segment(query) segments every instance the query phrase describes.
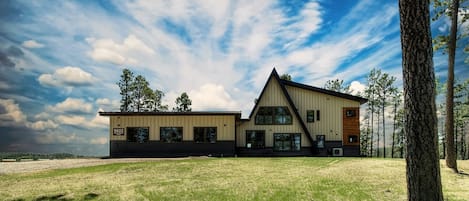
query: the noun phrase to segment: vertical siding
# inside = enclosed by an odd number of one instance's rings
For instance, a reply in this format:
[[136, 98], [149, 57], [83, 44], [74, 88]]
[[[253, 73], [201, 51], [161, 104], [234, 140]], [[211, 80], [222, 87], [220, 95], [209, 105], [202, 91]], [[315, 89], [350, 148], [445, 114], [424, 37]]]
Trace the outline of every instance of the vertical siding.
[[160, 140], [160, 127], [183, 127], [183, 141], [193, 141], [193, 127], [217, 127], [217, 140], [224, 141], [233, 141], [235, 137], [235, 115], [158, 115], [148, 116], [140, 115], [138, 116], [111, 116], [110, 121], [110, 140], [126, 140], [126, 135], [122, 136], [115, 136], [112, 132], [113, 128], [124, 128], [125, 133], [127, 127], [149, 127], [150, 137], [150, 141], [155, 141]]
[[[361, 107], [359, 102], [346, 99], [321, 93], [296, 87], [286, 86], [286, 88], [293, 101], [298, 108], [299, 113], [313, 137], [313, 139], [316, 139], [316, 135], [326, 135], [326, 141], [342, 141], [343, 137], [343, 117], [342, 115], [344, 107]], [[306, 122], [306, 110], [320, 110], [320, 121], [317, 121], [316, 112], [315, 113], [315, 121], [310, 123]]]
[[[273, 133], [301, 133], [301, 146], [312, 146], [306, 136], [301, 127], [300, 123], [294, 114], [294, 109], [290, 107], [290, 106], [284, 94], [283, 93], [279, 84], [274, 78], [271, 78], [267, 85], [263, 95], [259, 101], [258, 106], [254, 111], [253, 115], [250, 121], [242, 122], [239, 126], [237, 130], [237, 147], [245, 147], [246, 134], [245, 134], [247, 130], [265, 130], [265, 146], [269, 147], [273, 147]], [[292, 116], [292, 125], [255, 125], [255, 115], [260, 106], [287, 106]]]

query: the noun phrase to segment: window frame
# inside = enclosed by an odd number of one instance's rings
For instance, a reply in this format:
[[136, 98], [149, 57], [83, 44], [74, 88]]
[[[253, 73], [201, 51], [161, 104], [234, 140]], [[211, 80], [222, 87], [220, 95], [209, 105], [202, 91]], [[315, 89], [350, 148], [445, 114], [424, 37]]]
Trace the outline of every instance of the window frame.
[[[278, 152], [296, 152], [301, 151], [301, 133], [274, 133], [273, 136], [273, 151]], [[283, 150], [277, 146], [279, 139], [278, 141], [277, 136], [281, 136], [289, 138], [289, 140], [283, 140], [280, 142], [282, 145]], [[285, 149], [285, 147], [289, 147], [289, 149]], [[298, 138], [298, 142], [297, 140]]]
[[316, 121], [320, 121], [320, 110], [317, 110], [316, 113]]
[[[150, 127], [126, 127], [126, 135], [127, 133], [126, 140], [128, 142], [145, 143], [149, 141], [150, 141]], [[138, 134], [133, 134], [133, 129], [138, 130], [140, 129], [145, 130], [147, 131], [146, 135], [146, 139], [140, 140], [138, 140]], [[130, 136], [132, 133], [133, 135], [133, 137], [131, 139]], [[137, 130], [136, 132], [138, 132]]]
[[258, 109], [255, 116], [255, 125], [292, 125], [293, 123], [293, 116], [290, 110], [287, 106], [262, 106], [258, 108]]
[[[359, 142], [359, 135], [354, 134], [350, 134], [348, 135], [347, 136], [347, 144], [358, 144]], [[356, 140], [353, 140], [354, 139]]]
[[[217, 127], [211, 126], [209, 127], [193, 127], [193, 141], [196, 143], [210, 143], [212, 144], [217, 142], [218, 138], [218, 131]], [[196, 131], [197, 130], [199, 129], [203, 129], [202, 138], [204, 140], [200, 141], [195, 140], [198, 139], [200, 139], [200, 137], [196, 138], [196, 134], [201, 134]], [[214, 140], [210, 138], [208, 137], [210, 137], [208, 131], [209, 133], [210, 129], [214, 129]]]
[[[246, 130], [245, 135], [245, 147], [251, 149], [261, 149], [265, 148], [265, 130]], [[253, 131], [255, 135], [260, 134], [262, 137], [262, 146], [261, 143], [256, 143], [257, 137], [254, 137], [255, 140], [254, 143], [251, 143], [251, 145], [252, 146], [248, 146], [249, 142], [254, 142], [253, 141], [248, 139], [249, 137], [247, 136], [253, 133]], [[256, 145], [256, 146], [253, 146], [252, 145], [252, 144]], [[257, 145], [260, 145], [261, 146], [257, 146]]]
[[[183, 127], [177, 127], [167, 126], [164, 126], [160, 127], [160, 141], [166, 143], [178, 143], [183, 141], [184, 139], [183, 135], [184, 131]], [[167, 141], [169, 140], [164, 140], [162, 139], [167, 139], [163, 137], [163, 130], [165, 129], [177, 129], [179, 130], [180, 128], [180, 133], [175, 133], [179, 135], [180, 135], [180, 139], [181, 140], [175, 140], [173, 141], [174, 140]], [[175, 138], [178, 139], [179, 137]], [[171, 139], [173, 139], [172, 137]]]
[[355, 109], [346, 109], [346, 117], [349, 118], [356, 117], [357, 116], [356, 112], [357, 113]]
[[[316, 147], [319, 149], [323, 149], [325, 148], [325, 144], [326, 140], [325, 139], [325, 135], [316, 135]], [[322, 144], [319, 143], [322, 142]], [[321, 145], [323, 146], [320, 146]]]

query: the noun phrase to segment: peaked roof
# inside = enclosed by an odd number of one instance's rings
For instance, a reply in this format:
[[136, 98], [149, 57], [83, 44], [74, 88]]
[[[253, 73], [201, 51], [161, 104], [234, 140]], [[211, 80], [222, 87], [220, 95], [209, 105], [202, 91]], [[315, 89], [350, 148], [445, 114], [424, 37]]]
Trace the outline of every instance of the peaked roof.
[[[305, 122], [303, 121], [299, 112], [287, 90], [285, 86], [290, 86], [321, 93], [342, 98], [351, 100], [359, 102], [362, 104], [366, 103], [368, 100], [364, 98], [334, 91], [329, 90], [320, 88], [299, 83], [291, 81], [281, 79], [278, 74], [275, 68], [274, 68], [271, 73], [266, 83], [263, 88], [258, 100], [260, 100], [263, 96], [270, 81], [274, 79], [278, 82], [283, 93], [288, 103], [292, 109], [294, 114], [299, 121], [302, 128], [304, 132], [312, 144], [314, 140], [306, 126]], [[257, 101], [248, 118], [251, 119], [253, 115], [256, 108], [257, 108], [260, 101]]]
[[301, 126], [303, 130], [311, 144], [313, 144], [313, 139], [303, 120], [302, 120], [300, 115], [293, 101], [287, 91], [284, 84], [282, 82], [275, 68], [274, 68], [261, 93], [257, 102], [256, 103], [249, 116], [249, 119], [251, 119], [253, 114], [259, 103], [264, 94], [265, 91], [269, 83], [272, 79], [274, 79], [278, 82], [281, 89], [288, 103], [292, 109], [294, 114], [300, 123]]

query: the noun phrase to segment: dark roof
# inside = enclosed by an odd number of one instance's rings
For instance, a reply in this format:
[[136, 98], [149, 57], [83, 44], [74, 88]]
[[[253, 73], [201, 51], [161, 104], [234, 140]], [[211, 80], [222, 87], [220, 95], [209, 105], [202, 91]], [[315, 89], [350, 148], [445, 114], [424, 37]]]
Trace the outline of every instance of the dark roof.
[[189, 116], [216, 115], [233, 115], [237, 117], [237, 119], [241, 119], [241, 111], [192, 111], [190, 112], [99, 112], [99, 115], [104, 116]]
[[281, 83], [284, 85], [301, 88], [303, 89], [326, 94], [338, 97], [355, 101], [360, 102], [360, 104], [363, 104], [367, 102], [368, 100], [364, 98], [358, 96], [354, 96], [349, 94], [342, 93], [321, 88], [316, 87], [303, 84], [291, 81], [285, 80], [281, 80]]

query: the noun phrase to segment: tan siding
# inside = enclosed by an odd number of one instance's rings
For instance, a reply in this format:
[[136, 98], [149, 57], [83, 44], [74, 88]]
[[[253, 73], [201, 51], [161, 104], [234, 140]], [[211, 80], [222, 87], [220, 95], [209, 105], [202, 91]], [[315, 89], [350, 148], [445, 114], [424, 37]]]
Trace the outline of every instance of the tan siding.
[[127, 127], [149, 127], [150, 131], [150, 140], [159, 140], [160, 134], [160, 127], [183, 127], [183, 141], [193, 141], [193, 127], [217, 127], [217, 139], [222, 141], [227, 140], [234, 141], [235, 125], [235, 117], [232, 115], [178, 115], [144, 116], [111, 116], [110, 136], [110, 140], [126, 140], [126, 136], [114, 136], [112, 133], [113, 128], [124, 128], [124, 133]]
[[[242, 122], [239, 126], [237, 130], [237, 147], [245, 147], [245, 143], [246, 134], [245, 134], [247, 130], [265, 130], [265, 142], [267, 147], [273, 147], [273, 133], [301, 133], [301, 146], [312, 146], [306, 136], [301, 127], [300, 123], [294, 114], [293, 110], [290, 106], [286, 98], [283, 93], [279, 84], [275, 79], [271, 79], [268, 84], [264, 92], [263, 96], [258, 104], [258, 108], [256, 108], [250, 121]], [[290, 125], [255, 125], [255, 115], [260, 106], [287, 106], [292, 114], [293, 123]]]
[[[309, 131], [313, 135], [313, 139], [316, 139], [316, 135], [326, 135], [326, 141], [342, 141], [343, 136], [342, 119], [342, 112], [344, 107], [361, 107], [359, 102], [346, 99], [321, 93], [299, 88], [297, 87], [286, 86], [287, 90], [296, 106], [297, 106], [301, 117], [304, 121]], [[311, 123], [306, 122], [306, 110], [320, 110], [320, 121], [316, 121], [316, 111], [315, 114], [315, 121]]]

